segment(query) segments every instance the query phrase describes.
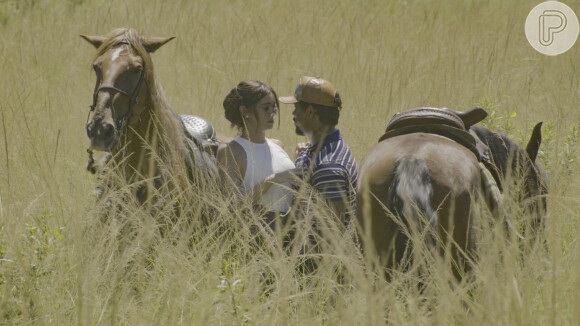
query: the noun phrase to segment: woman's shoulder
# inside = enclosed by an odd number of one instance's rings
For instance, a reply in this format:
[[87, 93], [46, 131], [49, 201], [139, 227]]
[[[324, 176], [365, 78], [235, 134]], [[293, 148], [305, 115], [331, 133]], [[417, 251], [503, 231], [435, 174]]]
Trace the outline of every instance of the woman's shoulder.
[[237, 139], [233, 139], [228, 142], [222, 143], [218, 146], [217, 155], [218, 159], [226, 157], [234, 157], [238, 163], [240, 158], [245, 159], [246, 155], [244, 148], [235, 140]]

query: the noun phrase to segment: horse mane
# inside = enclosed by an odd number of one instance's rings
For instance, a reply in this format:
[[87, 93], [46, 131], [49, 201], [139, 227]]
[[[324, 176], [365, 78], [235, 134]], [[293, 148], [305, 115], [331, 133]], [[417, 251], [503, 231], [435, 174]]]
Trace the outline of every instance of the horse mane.
[[142, 42], [143, 38], [141, 36], [139, 32], [132, 28], [119, 28], [110, 32], [107, 36], [107, 40], [101, 44], [96, 53], [95, 58], [97, 58], [107, 52], [112, 48], [124, 43], [132, 46], [136, 50], [138, 55], [142, 57], [145, 61], [144, 63], [147, 70], [149, 70], [152, 74], [151, 60], [149, 55], [144, 47], [143, 48]]
[[501, 183], [497, 185], [502, 189], [503, 185], [501, 184], [507, 177], [509, 173], [520, 173], [520, 176], [528, 178], [538, 186], [538, 189], [545, 187], [545, 176], [543, 171], [540, 166], [529, 157], [526, 151], [513, 140], [504, 134], [493, 131], [485, 127], [478, 125], [470, 127], [484, 143], [488, 146], [493, 163], [502, 177]]

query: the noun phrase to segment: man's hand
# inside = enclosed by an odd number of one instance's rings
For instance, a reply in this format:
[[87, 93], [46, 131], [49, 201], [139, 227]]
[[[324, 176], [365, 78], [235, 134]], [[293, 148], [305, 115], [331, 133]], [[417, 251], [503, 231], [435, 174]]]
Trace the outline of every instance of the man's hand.
[[302, 142], [304, 143], [298, 143], [296, 146], [294, 155], [295, 159], [297, 157], [299, 152], [303, 149], [307, 147], [311, 143], [307, 142]]

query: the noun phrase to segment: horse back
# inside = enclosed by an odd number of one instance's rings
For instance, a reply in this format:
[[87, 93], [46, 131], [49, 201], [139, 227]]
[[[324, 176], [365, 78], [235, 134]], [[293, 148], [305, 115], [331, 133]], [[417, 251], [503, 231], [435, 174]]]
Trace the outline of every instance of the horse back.
[[465, 180], [473, 181], [479, 178], [479, 168], [477, 159], [471, 151], [447, 138], [435, 135], [422, 133], [411, 134], [399, 136], [382, 141], [371, 148], [361, 162], [359, 169], [359, 188], [374, 187], [380, 187], [391, 182], [396, 168], [403, 159], [412, 158], [425, 161], [431, 177], [441, 187], [455, 193], [472, 190], [470, 184], [465, 182]]
[[[381, 141], [369, 150], [359, 166], [359, 179], [357, 195], [357, 217], [359, 224], [359, 231], [365, 250], [375, 250], [381, 261], [389, 268], [403, 260], [407, 249], [408, 239], [401, 229], [413, 224], [418, 225], [426, 225], [431, 224], [443, 240], [450, 234], [463, 251], [474, 249], [473, 241], [469, 238], [471, 223], [472, 201], [480, 186], [480, 172], [477, 158], [469, 149], [446, 138], [437, 135], [422, 133], [417, 133], [398, 136]], [[413, 212], [418, 208], [421, 212]]]

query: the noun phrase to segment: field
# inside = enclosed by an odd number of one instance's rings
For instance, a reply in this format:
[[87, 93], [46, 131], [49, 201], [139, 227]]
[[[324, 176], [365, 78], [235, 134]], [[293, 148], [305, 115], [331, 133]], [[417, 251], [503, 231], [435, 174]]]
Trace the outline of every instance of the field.
[[[368, 1], [356, 0], [310, 1], [62, 0], [0, 0], [0, 325], [382, 325], [580, 325], [580, 165], [577, 158], [580, 151], [580, 44], [555, 58], [538, 53], [526, 41], [523, 22], [536, 1]], [[394, 113], [419, 106], [449, 107], [461, 111], [480, 104], [491, 113], [485, 124], [525, 146], [535, 122], [544, 121], [542, 146], [539, 161], [549, 175], [548, 215], [539, 242], [518, 242], [506, 238], [501, 225], [482, 212], [480, 222], [479, 256], [472, 281], [456, 284], [446, 267], [431, 261], [424, 262], [431, 272], [421, 278], [425, 290], [418, 290], [416, 274], [401, 274], [388, 284], [349, 240], [330, 232], [318, 271], [305, 275], [294, 271], [302, 258], [297, 252], [285, 253], [277, 237], [263, 234], [257, 246], [252, 231], [260, 216], [247, 212], [249, 203], [235, 203], [217, 194], [201, 194], [186, 205], [192, 216], [210, 206], [213, 213], [209, 227], [201, 228], [198, 220], [164, 238], [157, 234], [156, 220], [129, 203], [113, 220], [101, 221], [93, 192], [95, 177], [85, 170], [87, 141], [85, 125], [95, 80], [91, 65], [95, 50], [78, 35], [104, 35], [117, 27], [133, 27], [146, 36], [177, 36], [151, 56], [169, 102], [179, 112], [203, 116], [222, 132], [235, 136], [223, 114], [222, 101], [228, 91], [243, 79], [259, 79], [271, 85], [279, 95], [291, 95], [300, 75], [322, 76], [334, 83], [344, 102], [338, 127], [359, 161], [380, 136]], [[290, 106], [281, 106], [280, 125], [267, 135], [282, 140], [288, 152], [305, 139], [295, 135]], [[580, 0], [565, 2], [580, 15]], [[513, 204], [514, 221], [527, 219]], [[325, 216], [320, 207], [314, 207], [315, 213]]]

